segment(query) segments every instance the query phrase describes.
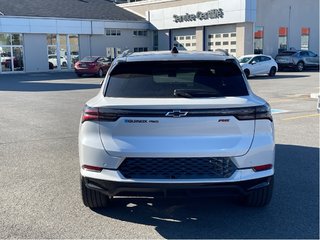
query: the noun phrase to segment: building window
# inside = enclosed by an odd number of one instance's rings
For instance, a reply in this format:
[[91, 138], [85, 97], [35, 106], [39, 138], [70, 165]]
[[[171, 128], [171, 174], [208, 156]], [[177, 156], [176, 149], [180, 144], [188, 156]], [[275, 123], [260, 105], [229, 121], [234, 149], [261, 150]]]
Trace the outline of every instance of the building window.
[[215, 38], [221, 38], [221, 34], [215, 34]]
[[114, 59], [122, 53], [122, 52], [121, 48], [109, 47], [107, 47], [106, 50], [106, 57], [110, 60], [112, 61]]
[[217, 46], [220, 46], [221, 44], [221, 42], [215, 42], [216, 47]]
[[263, 27], [259, 26], [257, 26], [255, 27], [254, 40], [254, 53], [257, 54], [262, 54], [263, 52], [263, 43], [264, 35], [264, 31]]
[[278, 51], [279, 53], [287, 50], [288, 49], [287, 42], [288, 35], [288, 31], [287, 27], [280, 27], [278, 33]]
[[236, 45], [236, 41], [231, 41], [230, 44], [232, 45]]
[[146, 47], [140, 47], [138, 48], [137, 46], [135, 49], [134, 47], [134, 52], [144, 52], [148, 51], [148, 48]]
[[227, 33], [223, 34], [224, 39], [225, 38], [230, 36], [228, 35], [230, 34]]
[[79, 39], [78, 35], [70, 34], [47, 34], [47, 45], [48, 63], [48, 67], [50, 70], [59, 69], [57, 70], [65, 69], [69, 69], [73, 68], [75, 63], [79, 60]]
[[231, 49], [230, 51], [231, 53], [235, 53], [236, 51], [236, 49]]
[[228, 41], [224, 41], [223, 44], [224, 45], [229, 45], [229, 42]]
[[174, 36], [173, 39], [173, 46], [179, 47], [178, 48], [179, 50], [183, 50], [192, 51], [196, 50], [196, 36], [194, 35], [184, 35], [180, 36]]
[[121, 30], [119, 29], [105, 29], [105, 32], [106, 36], [120, 36], [121, 34]]
[[69, 35], [70, 52], [71, 66], [73, 69], [75, 63], [80, 60], [79, 57], [79, 40], [78, 35]]
[[211, 34], [207, 36], [209, 37], [207, 38], [211, 39], [215, 36]]
[[231, 32], [230, 37], [236, 37], [236, 33], [232, 33]]
[[153, 50], [156, 51], [158, 50], [158, 44], [159, 46], [158, 39], [158, 31], [156, 30], [154, 31], [153, 32]]
[[147, 36], [147, 31], [145, 30], [134, 30], [133, 33], [134, 36]]
[[208, 42], [208, 46], [213, 46], [213, 42]]
[[310, 28], [306, 28], [304, 27], [302, 28], [301, 29], [301, 50], [309, 50], [309, 42]]
[[21, 34], [0, 34], [0, 57], [1, 63], [0, 68], [0, 72], [4, 72], [23, 71], [24, 69], [24, 56], [23, 39], [23, 35]]

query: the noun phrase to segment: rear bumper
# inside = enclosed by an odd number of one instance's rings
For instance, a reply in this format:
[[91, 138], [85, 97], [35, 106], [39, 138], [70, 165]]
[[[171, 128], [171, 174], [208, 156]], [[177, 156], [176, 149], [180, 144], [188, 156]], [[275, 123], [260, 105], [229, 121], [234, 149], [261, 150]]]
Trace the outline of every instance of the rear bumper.
[[195, 197], [200, 196], [242, 196], [247, 194], [253, 190], [269, 186], [274, 175], [266, 177], [243, 181], [233, 182], [229, 182], [191, 183], [158, 183], [136, 182], [119, 182], [83, 177], [83, 179], [87, 188], [98, 191], [110, 197], [115, 196], [142, 196], [165, 197], [176, 197], [191, 196]]
[[278, 68], [295, 68], [296, 66], [296, 64], [292, 63], [276, 63], [278, 64]]
[[77, 68], [79, 69], [75, 69], [75, 73], [84, 74], [96, 74], [98, 71], [98, 69], [92, 68], [93, 69], [89, 68], [91, 69], [87, 68], [82, 68], [84, 69], [80, 68]]

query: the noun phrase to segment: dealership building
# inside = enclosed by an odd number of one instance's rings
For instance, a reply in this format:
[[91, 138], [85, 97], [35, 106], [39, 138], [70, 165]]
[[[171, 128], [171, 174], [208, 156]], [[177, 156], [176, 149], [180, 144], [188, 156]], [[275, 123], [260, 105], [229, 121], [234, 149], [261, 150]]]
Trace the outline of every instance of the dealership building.
[[0, 73], [56, 71], [71, 70], [78, 59], [90, 55], [98, 55], [113, 58], [123, 51], [129, 49], [135, 51], [168, 50], [175, 46], [180, 50], [195, 51], [214, 51], [222, 48], [237, 57], [245, 54], [262, 53], [270, 55], [274, 57], [278, 52], [291, 49], [307, 49], [319, 54], [319, 0], [313, 0], [212, 0], [189, 0], [161, 0], [121, 1], [116, 2], [101, 0], [12, 0], [8, 1], [0, 0], [0, 54], [1, 58]]

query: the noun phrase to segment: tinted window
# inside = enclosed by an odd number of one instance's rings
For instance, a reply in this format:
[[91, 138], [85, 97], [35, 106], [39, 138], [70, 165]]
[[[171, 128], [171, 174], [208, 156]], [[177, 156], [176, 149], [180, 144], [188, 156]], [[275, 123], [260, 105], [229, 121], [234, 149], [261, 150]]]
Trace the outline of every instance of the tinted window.
[[270, 61], [272, 59], [266, 56], [261, 56], [262, 61]]
[[308, 53], [309, 52], [303, 51], [301, 53], [300, 51], [300, 56], [303, 57], [308, 57], [309, 56]]
[[250, 57], [241, 57], [240, 59], [239, 57], [239, 62], [242, 63], [246, 63], [252, 58]]
[[284, 51], [279, 54], [277, 55], [282, 56], [290, 56], [296, 53], [296, 51]]
[[255, 57], [251, 60], [251, 64], [253, 62], [259, 63], [257, 62], [260, 62], [260, 57], [258, 56], [256, 57]]
[[80, 61], [83, 62], [92, 62], [96, 61], [97, 57], [85, 57]]
[[121, 62], [115, 67], [111, 73], [106, 92], [106, 96], [113, 97], [140, 98], [165, 98], [182, 97], [175, 94], [178, 92], [185, 92], [190, 93], [191, 97], [211, 97], [234, 96], [240, 96], [249, 95], [240, 68], [235, 64], [230, 62], [220, 61], [185, 61], [181, 62], [176, 61], [166, 62]]
[[310, 51], [308, 52], [310, 57], [316, 57], [316, 54]]

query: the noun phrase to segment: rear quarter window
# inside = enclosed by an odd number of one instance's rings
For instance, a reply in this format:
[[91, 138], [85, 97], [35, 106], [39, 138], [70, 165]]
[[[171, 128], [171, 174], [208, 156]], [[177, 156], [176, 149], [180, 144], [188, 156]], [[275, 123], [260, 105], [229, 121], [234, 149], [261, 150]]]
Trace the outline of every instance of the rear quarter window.
[[[206, 92], [211, 93], [211, 97], [244, 96], [249, 94], [240, 69], [234, 62], [218, 61], [158, 61], [156, 62], [121, 62], [117, 64], [110, 74], [110, 76], [104, 96], [110, 97], [133, 98], [173, 98], [177, 97], [174, 93], [178, 90]], [[205, 97], [205, 95], [198, 95], [192, 97]]]

